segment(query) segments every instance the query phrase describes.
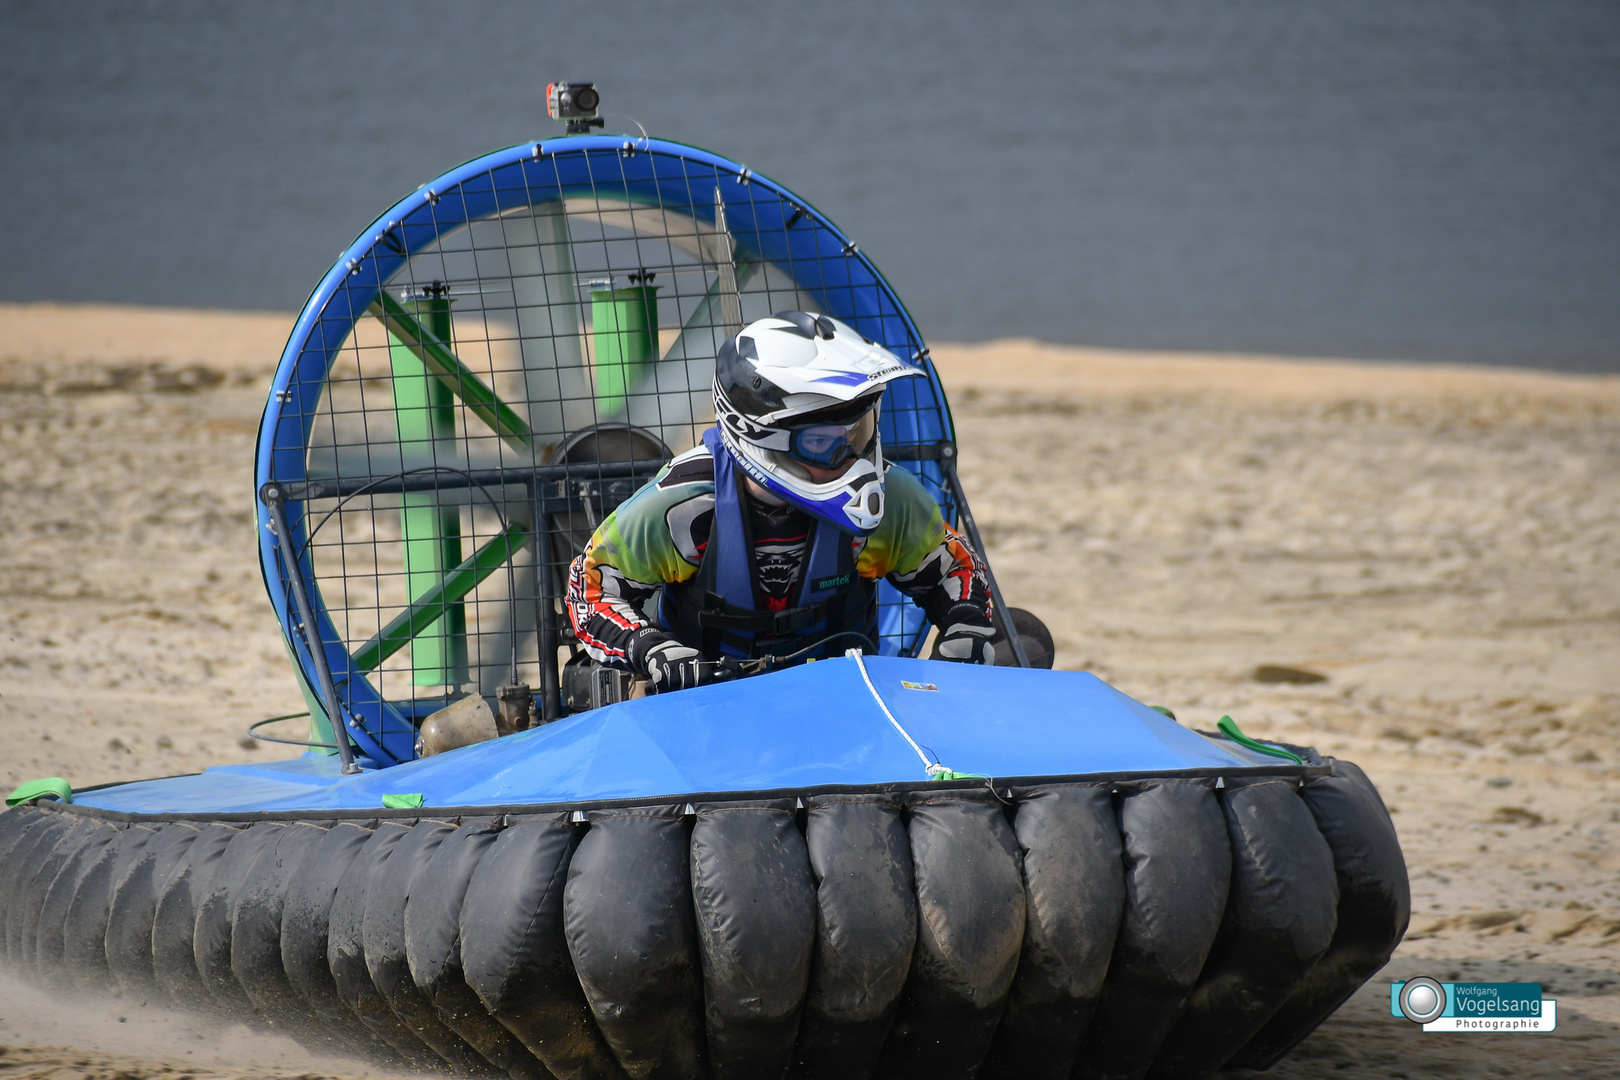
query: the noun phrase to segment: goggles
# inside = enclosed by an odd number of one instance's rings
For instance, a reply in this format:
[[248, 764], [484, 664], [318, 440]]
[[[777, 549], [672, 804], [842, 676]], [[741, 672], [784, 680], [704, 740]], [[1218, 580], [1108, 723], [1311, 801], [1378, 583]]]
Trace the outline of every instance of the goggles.
[[858, 457], [864, 456], [871, 447], [877, 432], [878, 409], [875, 404], [858, 417], [847, 422], [823, 422], [790, 428], [789, 456], [800, 463], [828, 469], [837, 469]]

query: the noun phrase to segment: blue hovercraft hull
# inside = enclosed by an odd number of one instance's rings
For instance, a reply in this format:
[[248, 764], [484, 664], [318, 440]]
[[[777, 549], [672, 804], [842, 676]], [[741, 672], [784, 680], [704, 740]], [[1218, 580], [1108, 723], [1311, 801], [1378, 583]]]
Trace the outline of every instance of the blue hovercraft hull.
[[[1379, 796], [1356, 767], [1301, 751], [1302, 765], [1193, 732], [1087, 675], [872, 657], [833, 660], [695, 691], [631, 701], [432, 758], [346, 777], [324, 756], [106, 787], [0, 814], [0, 905], [8, 964], [26, 972], [150, 995], [285, 1031], [314, 1045], [406, 1066], [518, 1077], [1200, 1076], [1226, 1065], [1264, 1067], [1285, 1053], [1385, 962], [1405, 929], [1410, 900], [1399, 846]], [[383, 795], [420, 795], [420, 809], [384, 810]]]

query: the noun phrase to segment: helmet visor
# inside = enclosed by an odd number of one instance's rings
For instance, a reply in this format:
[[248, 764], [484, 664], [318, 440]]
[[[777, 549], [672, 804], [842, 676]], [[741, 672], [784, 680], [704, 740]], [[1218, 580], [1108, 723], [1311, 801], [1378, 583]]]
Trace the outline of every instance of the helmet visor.
[[840, 468], [855, 458], [865, 455], [872, 445], [877, 429], [878, 409], [875, 405], [849, 422], [823, 422], [791, 428], [789, 456], [803, 464], [829, 469]]

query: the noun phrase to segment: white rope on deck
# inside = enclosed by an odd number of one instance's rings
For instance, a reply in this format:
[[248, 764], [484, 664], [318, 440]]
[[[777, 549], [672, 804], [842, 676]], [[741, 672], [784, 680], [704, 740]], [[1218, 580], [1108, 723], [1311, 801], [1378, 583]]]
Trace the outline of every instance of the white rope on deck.
[[845, 655], [854, 660], [870, 693], [888, 720], [914, 750], [925, 766], [925, 770], [930, 777], [952, 771], [936, 761], [931, 761], [919, 745], [893, 715], [877, 690], [864, 664], [863, 656], [859, 648], [849, 648]]

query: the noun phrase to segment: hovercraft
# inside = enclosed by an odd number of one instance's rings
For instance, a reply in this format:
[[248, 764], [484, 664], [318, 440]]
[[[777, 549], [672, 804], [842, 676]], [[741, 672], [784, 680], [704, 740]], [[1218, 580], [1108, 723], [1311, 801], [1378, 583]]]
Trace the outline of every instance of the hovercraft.
[[1003, 667], [922, 659], [928, 623], [905, 596], [882, 586], [878, 640], [842, 656], [676, 693], [637, 698], [617, 672], [582, 663], [560, 602], [567, 564], [602, 518], [710, 425], [709, 382], [718, 345], [746, 322], [786, 308], [833, 314], [927, 373], [888, 385], [880, 425], [885, 459], [916, 474], [983, 551], [959, 478], [947, 399], [916, 326], [868, 257], [800, 196], [730, 160], [664, 140], [580, 134], [490, 153], [424, 185], [368, 227], [312, 293], [281, 358], [261, 424], [256, 475], [261, 564], [312, 719], [302, 758], [71, 792], [60, 784], [22, 790], [0, 820], [0, 918], [8, 967], [52, 986], [97, 988], [210, 1013], [395, 1067], [516, 1078], [1174, 1077], [1274, 1064], [1385, 964], [1406, 928], [1410, 903], [1404, 862], [1385, 806], [1355, 765], [1246, 737], [1230, 721], [1204, 735], [1080, 672], [1053, 671], [1045, 629], [994, 593]]

